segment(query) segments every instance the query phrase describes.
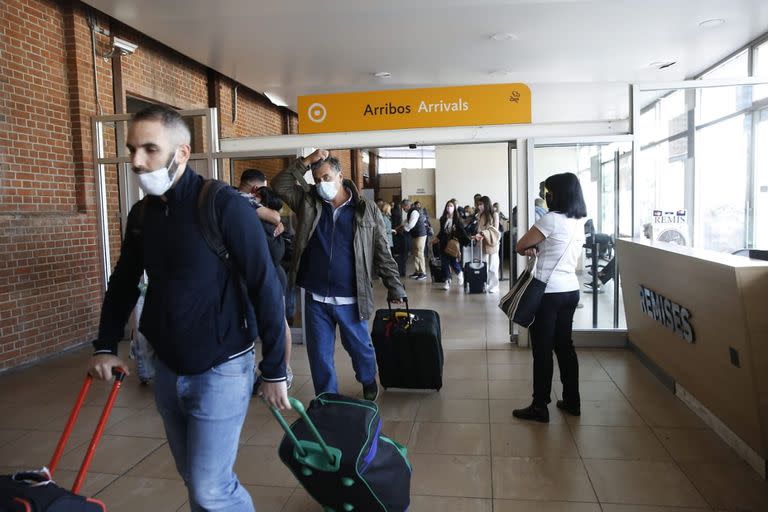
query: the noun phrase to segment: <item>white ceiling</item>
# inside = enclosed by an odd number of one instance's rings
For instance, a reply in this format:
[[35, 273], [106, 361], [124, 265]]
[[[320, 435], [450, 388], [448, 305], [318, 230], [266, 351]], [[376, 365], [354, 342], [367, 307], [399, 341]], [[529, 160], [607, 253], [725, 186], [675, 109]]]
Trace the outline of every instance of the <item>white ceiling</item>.
[[[533, 89], [533, 120], [537, 123], [619, 119], [628, 117], [628, 83], [640, 81], [670, 81], [691, 77], [768, 30], [768, 0], [284, 0], [274, 1], [230, 0], [85, 0], [88, 4], [201, 63], [257, 91], [278, 95], [295, 111], [297, 95], [317, 93], [489, 83], [526, 82]], [[697, 24], [710, 18], [724, 18], [725, 25], [703, 30]], [[649, 67], [653, 61], [677, 61], [677, 65], [662, 71]], [[507, 41], [492, 41], [491, 34], [509, 32], [517, 37]], [[373, 73], [383, 71], [393, 73], [390, 79], [374, 79]]]

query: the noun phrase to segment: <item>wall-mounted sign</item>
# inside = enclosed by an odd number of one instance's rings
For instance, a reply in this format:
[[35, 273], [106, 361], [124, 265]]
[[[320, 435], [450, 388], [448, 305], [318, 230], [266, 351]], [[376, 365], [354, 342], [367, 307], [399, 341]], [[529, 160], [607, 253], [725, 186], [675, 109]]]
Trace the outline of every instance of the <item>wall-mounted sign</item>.
[[688, 223], [687, 211], [683, 209], [673, 211], [653, 210], [652, 236], [653, 240], [687, 246], [690, 238], [690, 229]]
[[304, 134], [352, 131], [387, 130], [418, 128], [531, 123], [531, 91], [524, 83], [485, 85], [348, 93], [302, 96], [298, 97], [299, 133]]
[[695, 334], [690, 321], [691, 317], [690, 311], [658, 293], [641, 285], [640, 290], [642, 311], [650, 317], [665, 327], [669, 329], [689, 343], [695, 343]]

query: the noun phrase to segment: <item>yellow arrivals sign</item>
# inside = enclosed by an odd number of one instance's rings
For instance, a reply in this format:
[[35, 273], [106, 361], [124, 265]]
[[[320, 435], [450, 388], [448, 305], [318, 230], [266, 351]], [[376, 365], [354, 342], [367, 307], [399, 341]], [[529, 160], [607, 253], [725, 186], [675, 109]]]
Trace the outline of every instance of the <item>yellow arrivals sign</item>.
[[482, 85], [383, 91], [302, 96], [298, 97], [299, 133], [304, 134], [339, 132], [482, 125], [517, 124], [531, 123], [531, 91], [524, 83]]

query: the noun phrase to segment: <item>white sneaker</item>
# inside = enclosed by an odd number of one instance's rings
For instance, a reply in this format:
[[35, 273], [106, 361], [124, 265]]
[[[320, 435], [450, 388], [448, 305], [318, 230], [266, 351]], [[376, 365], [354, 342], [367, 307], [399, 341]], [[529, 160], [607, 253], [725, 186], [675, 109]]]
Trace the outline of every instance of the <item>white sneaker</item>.
[[488, 293], [498, 293], [499, 291], [499, 287], [494, 287], [492, 288], [487, 289]]
[[457, 283], [460, 287], [461, 286], [464, 284], [464, 276], [463, 272], [459, 272], [457, 276]]
[[446, 282], [442, 283], [442, 289], [447, 290], [451, 289], [450, 288], [450, 281], [444, 281]]

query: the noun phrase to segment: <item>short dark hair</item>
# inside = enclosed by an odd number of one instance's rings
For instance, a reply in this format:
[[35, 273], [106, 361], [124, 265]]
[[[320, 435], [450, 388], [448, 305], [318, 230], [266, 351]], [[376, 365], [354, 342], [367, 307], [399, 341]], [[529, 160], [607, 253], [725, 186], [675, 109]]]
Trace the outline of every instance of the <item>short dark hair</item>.
[[281, 198], [277, 195], [275, 191], [268, 187], [264, 186], [256, 189], [256, 194], [260, 196], [262, 205], [270, 209], [279, 211], [283, 206], [283, 202]]
[[246, 183], [253, 184], [257, 182], [266, 183], [267, 179], [266, 175], [261, 170], [250, 168], [243, 171], [240, 178], [240, 183]]
[[587, 210], [583, 195], [582, 189], [578, 178], [574, 173], [566, 172], [548, 177], [544, 182], [546, 188], [548, 192], [547, 204], [550, 210], [565, 214], [567, 217], [579, 219], [587, 216]]
[[337, 174], [342, 172], [341, 166], [339, 160], [335, 157], [329, 156], [328, 158], [314, 162], [310, 166], [314, 178], [314, 172], [321, 167], [326, 164], [330, 165], [333, 171]]
[[177, 141], [179, 143], [190, 143], [191, 139], [191, 133], [183, 117], [176, 110], [162, 105], [150, 105], [135, 113], [132, 117], [131, 122], [148, 121], [159, 121], [164, 127], [169, 128], [176, 132], [181, 140]]

